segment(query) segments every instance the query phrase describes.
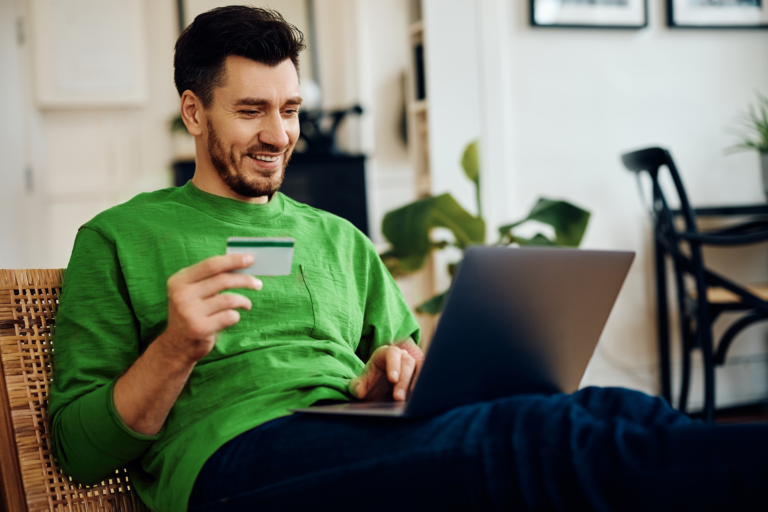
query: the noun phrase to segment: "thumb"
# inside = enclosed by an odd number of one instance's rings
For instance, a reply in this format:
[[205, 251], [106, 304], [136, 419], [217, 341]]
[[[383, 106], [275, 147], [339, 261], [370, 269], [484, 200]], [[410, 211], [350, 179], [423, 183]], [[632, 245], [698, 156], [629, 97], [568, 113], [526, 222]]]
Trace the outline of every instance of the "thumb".
[[364, 376], [360, 376], [355, 378], [351, 380], [349, 386], [349, 390], [353, 397], [358, 399], [362, 399], [366, 396], [368, 389], [367, 380]]

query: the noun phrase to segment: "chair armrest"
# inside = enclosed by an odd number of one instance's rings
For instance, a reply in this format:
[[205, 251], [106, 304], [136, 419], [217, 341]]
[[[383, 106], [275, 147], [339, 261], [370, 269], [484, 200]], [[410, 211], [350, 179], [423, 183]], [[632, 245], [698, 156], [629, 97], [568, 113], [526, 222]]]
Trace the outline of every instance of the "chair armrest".
[[724, 246], [752, 244], [764, 241], [768, 241], [768, 230], [748, 235], [714, 234], [708, 234], [684, 232], [678, 235], [681, 239], [690, 242], [695, 242], [707, 245], [717, 245]]

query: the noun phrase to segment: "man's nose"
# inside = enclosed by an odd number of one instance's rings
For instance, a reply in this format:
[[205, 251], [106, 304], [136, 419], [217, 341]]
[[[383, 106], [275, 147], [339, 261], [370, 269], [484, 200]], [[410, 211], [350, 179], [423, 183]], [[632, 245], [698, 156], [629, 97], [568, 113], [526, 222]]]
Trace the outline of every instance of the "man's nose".
[[280, 112], [272, 113], [264, 119], [264, 123], [258, 137], [260, 142], [282, 148], [290, 143], [284, 120]]

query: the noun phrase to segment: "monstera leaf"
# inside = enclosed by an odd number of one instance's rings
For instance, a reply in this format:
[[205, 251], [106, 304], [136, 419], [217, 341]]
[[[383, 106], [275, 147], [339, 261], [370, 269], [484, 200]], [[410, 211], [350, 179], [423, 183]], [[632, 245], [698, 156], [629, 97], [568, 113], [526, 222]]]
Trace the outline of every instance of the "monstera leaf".
[[462, 250], [472, 244], [482, 244], [485, 240], [485, 223], [483, 219], [473, 216], [464, 209], [449, 193], [438, 196], [421, 199], [386, 214], [382, 224], [382, 233], [391, 244], [391, 248], [380, 256], [394, 277], [418, 271], [424, 264], [431, 250], [445, 247], [448, 243], [444, 241], [436, 242], [431, 240], [429, 231], [440, 226], [451, 230], [455, 238], [454, 244]]
[[[385, 214], [382, 225], [382, 232], [391, 245], [390, 249], [380, 255], [391, 274], [396, 277], [412, 273], [423, 267], [431, 251], [435, 249], [441, 249], [450, 244], [446, 241], [433, 241], [430, 237], [431, 230], [438, 227], [450, 229], [456, 238], [452, 244], [462, 249], [474, 244], [483, 244], [485, 240], [485, 223], [482, 217], [480, 190], [481, 171], [478, 141], [472, 141], [465, 149], [461, 158], [461, 165], [467, 178], [475, 185], [478, 213], [476, 217], [467, 212], [450, 194], [424, 198]], [[540, 198], [526, 218], [499, 228], [500, 238], [498, 245], [518, 244], [522, 246], [556, 246], [577, 247], [583, 238], [591, 213], [568, 202]], [[532, 219], [553, 226], [555, 233], [554, 241], [540, 233], [531, 238], [515, 236], [511, 231], [516, 227]], [[447, 291], [436, 295], [415, 308], [418, 313], [435, 315], [442, 311], [447, 294]], [[450, 263], [447, 268], [452, 279], [458, 269], [457, 263]]]
[[480, 189], [480, 166], [479, 143], [478, 141], [473, 141], [467, 145], [462, 156], [461, 165], [467, 178], [472, 181], [475, 185], [476, 198], [478, 211], [478, 216], [482, 218], [482, 213]]
[[[589, 212], [565, 201], [540, 198], [527, 217], [517, 222], [500, 227], [499, 231], [501, 238], [499, 243], [503, 245], [517, 243], [522, 246], [544, 246], [553, 245], [569, 247], [578, 247], [584, 235], [590, 216]], [[550, 240], [542, 234], [538, 234], [531, 239], [513, 236], [512, 229], [530, 220], [535, 220], [552, 226], [555, 231], [555, 240]]]

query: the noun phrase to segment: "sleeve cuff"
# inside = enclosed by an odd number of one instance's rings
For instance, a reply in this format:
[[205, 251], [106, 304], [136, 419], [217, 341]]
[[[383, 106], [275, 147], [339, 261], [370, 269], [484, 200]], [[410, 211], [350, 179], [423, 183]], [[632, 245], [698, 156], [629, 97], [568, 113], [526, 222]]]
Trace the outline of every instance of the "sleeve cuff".
[[152, 436], [140, 434], [130, 429], [118, 414], [114, 401], [114, 387], [118, 378], [115, 378], [111, 383], [96, 390], [80, 399], [79, 415], [81, 424], [91, 442], [96, 445], [99, 449], [115, 458], [128, 462], [139, 457], [152, 443], [162, 437], [165, 429], [165, 424], [157, 434]]
[[165, 427], [155, 436], [146, 436], [133, 431], [125, 425], [116, 410], [113, 398], [113, 391], [117, 378], [113, 381], [81, 397], [68, 405], [56, 414], [53, 420], [54, 449], [63, 470], [77, 481], [86, 485], [96, 484], [108, 477], [111, 473], [138, 458], [157, 440], [162, 437]]

